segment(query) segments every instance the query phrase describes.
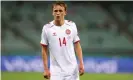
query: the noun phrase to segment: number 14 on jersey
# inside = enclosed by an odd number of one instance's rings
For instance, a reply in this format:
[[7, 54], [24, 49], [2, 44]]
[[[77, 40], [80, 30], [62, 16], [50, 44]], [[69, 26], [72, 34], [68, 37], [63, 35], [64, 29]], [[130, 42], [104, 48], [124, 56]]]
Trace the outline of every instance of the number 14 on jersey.
[[59, 38], [60, 47], [64, 45], [66, 46], [66, 38], [65, 37], [63, 38]]

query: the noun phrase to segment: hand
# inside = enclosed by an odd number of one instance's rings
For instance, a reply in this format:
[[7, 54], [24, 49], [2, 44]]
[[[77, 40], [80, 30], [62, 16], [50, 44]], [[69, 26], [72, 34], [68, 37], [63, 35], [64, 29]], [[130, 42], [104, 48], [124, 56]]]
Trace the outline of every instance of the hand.
[[43, 74], [44, 78], [49, 79], [50, 79], [50, 71], [49, 70], [45, 70], [45, 72]]
[[79, 64], [79, 71], [81, 77], [84, 73], [84, 65], [83, 64]]

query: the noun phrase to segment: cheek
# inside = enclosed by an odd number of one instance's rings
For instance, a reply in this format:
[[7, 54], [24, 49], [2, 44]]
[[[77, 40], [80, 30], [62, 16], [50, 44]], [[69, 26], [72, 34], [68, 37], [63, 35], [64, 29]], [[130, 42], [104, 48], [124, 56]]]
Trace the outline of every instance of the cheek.
[[62, 16], [65, 16], [67, 14], [63, 13], [62, 12]]
[[52, 15], [54, 16], [55, 14], [53, 11]]

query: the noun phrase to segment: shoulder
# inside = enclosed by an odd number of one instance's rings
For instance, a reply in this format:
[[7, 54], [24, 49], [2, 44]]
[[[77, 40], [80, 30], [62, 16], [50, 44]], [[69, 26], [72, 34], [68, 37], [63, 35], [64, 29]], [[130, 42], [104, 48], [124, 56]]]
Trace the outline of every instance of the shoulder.
[[70, 20], [65, 20], [65, 23], [68, 25], [72, 26], [76, 26], [75, 22]]
[[48, 23], [43, 25], [43, 29], [41, 30], [45, 30], [54, 26], [52, 23], [52, 21]]

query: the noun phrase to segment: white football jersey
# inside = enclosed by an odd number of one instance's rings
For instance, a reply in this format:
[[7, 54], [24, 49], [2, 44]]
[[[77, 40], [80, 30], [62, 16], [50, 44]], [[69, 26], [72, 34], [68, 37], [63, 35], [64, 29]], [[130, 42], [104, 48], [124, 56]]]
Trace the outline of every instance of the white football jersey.
[[79, 69], [78, 68], [76, 57], [75, 54], [74, 46], [73, 44], [81, 40], [79, 39], [78, 35], [77, 28], [74, 22], [66, 20], [65, 19], [65, 23], [61, 26], [58, 26], [54, 25], [53, 21], [50, 22], [50, 23], [43, 26], [41, 37], [41, 44], [47, 46], [48, 46], [50, 55], [50, 69], [51, 75], [62, 75], [60, 74], [68, 75], [72, 74]]

